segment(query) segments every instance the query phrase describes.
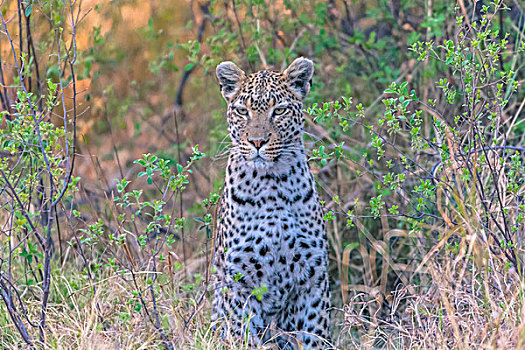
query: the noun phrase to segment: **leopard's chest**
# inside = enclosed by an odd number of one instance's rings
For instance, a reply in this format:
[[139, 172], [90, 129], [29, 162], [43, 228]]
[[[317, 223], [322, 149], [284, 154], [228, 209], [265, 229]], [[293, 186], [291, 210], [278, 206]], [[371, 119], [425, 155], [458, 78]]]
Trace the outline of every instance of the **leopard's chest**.
[[297, 285], [307, 280], [316, 261], [325, 251], [324, 246], [320, 243], [323, 232], [322, 224], [319, 218], [319, 206], [313, 182], [296, 178], [277, 179], [249, 179], [248, 182], [259, 180], [259, 188], [242, 186], [234, 182], [225, 188], [224, 198], [223, 215], [219, 224], [219, 231], [224, 240], [221, 254], [223, 263], [222, 270], [226, 277], [239, 280], [249, 288], [255, 288], [264, 284], [273, 290], [277, 298], [288, 292]]

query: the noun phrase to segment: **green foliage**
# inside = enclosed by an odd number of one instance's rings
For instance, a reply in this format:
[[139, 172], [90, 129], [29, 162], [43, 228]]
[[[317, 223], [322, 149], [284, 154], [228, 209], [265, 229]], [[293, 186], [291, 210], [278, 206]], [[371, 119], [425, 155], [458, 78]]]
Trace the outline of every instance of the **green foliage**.
[[263, 282], [260, 286], [253, 289], [251, 294], [257, 298], [257, 300], [261, 301], [263, 298], [264, 294], [268, 292], [268, 288]]
[[[491, 327], [475, 333], [498, 339], [497, 329], [507, 330], [523, 322], [521, 313], [512, 313], [511, 300], [523, 301], [507, 292], [495, 275], [519, 293], [522, 279], [525, 168], [521, 143], [525, 125], [522, 121], [524, 51], [519, 8], [497, 1], [463, 9], [453, 1], [287, 1], [281, 2], [248, 1], [166, 2], [156, 4], [127, 0], [96, 4], [91, 13], [77, 2], [51, 1], [4, 2], [2, 6], [4, 49], [15, 49], [2, 53], [0, 133], [0, 290], [16, 307], [15, 313], [0, 302], [0, 346], [23, 348], [47, 338], [45, 346], [60, 347], [63, 340], [81, 349], [87, 334], [115, 336], [115, 344], [126, 338], [125, 331], [143, 346], [170, 348], [173, 334], [179, 335], [181, 323], [194, 339], [176, 345], [195, 348], [248, 347], [248, 343], [223, 345], [210, 330], [205, 291], [209, 290], [211, 252], [226, 158], [229, 146], [223, 102], [214, 76], [215, 65], [229, 59], [248, 71], [266, 68], [280, 69], [300, 55], [314, 59], [316, 72], [310, 94], [305, 102], [307, 119], [305, 142], [325, 207], [334, 290], [334, 305], [345, 303], [344, 314], [333, 312], [341, 348], [360, 345], [425, 348], [426, 335], [439, 333], [447, 346], [461, 348], [449, 315], [456, 315], [465, 334], [477, 324], [457, 306], [472, 298], [476, 315], [505, 315], [481, 320]], [[63, 339], [59, 331], [73, 310], [81, 316], [71, 324], [93, 325], [93, 329], [76, 330]], [[250, 294], [261, 301], [269, 287], [260, 284]], [[451, 299], [434, 291], [451, 291], [471, 298]], [[418, 327], [406, 327], [405, 320], [422, 319]], [[438, 333], [430, 331], [435, 316]], [[422, 305], [411, 304], [411, 300], [427, 300]], [[233, 278], [239, 282], [244, 276], [238, 272]], [[408, 292], [406, 301], [395, 299]], [[355, 304], [363, 306], [354, 315]]]

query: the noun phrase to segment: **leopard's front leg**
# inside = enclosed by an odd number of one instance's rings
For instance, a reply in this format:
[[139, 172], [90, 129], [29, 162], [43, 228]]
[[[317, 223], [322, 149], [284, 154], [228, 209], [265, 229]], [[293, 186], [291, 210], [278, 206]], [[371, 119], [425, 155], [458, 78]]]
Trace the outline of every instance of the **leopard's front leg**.
[[212, 319], [220, 329], [221, 334], [223, 338], [232, 338], [236, 341], [241, 341], [250, 346], [255, 346], [260, 345], [269, 338], [270, 333], [266, 328], [263, 316], [264, 311], [260, 300], [249, 292], [249, 289], [238, 282], [231, 281], [227, 287], [216, 289], [214, 297], [214, 311]]

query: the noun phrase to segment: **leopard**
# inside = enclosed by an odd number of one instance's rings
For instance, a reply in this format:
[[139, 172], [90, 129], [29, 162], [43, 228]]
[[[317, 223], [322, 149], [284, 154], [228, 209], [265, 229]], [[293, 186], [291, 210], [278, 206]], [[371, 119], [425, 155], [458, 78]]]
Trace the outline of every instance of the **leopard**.
[[313, 349], [330, 348], [330, 290], [328, 274], [328, 244], [322, 208], [303, 139], [305, 119], [303, 112], [303, 102], [311, 88], [314, 65], [308, 58], [298, 57], [283, 72], [267, 69], [248, 74], [231, 61], [219, 63], [216, 71], [221, 93], [227, 105], [227, 123], [231, 143], [222, 195], [217, 214], [215, 253], [213, 265], [216, 272], [213, 301], [212, 321], [221, 327], [222, 333], [240, 337], [248, 335], [251, 344], [263, 344], [270, 342], [282, 349]]

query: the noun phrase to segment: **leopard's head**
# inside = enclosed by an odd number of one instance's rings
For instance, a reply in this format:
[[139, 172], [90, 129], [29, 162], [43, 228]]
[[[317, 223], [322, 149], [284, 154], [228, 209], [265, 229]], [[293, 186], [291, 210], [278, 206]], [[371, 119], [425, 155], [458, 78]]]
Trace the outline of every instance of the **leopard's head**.
[[298, 58], [283, 72], [264, 70], [248, 75], [232, 62], [224, 62], [218, 65], [216, 71], [222, 94], [228, 105], [227, 113], [229, 134], [232, 141], [232, 152], [236, 152], [243, 160], [255, 166], [268, 166], [297, 157], [304, 149], [302, 138], [304, 131], [303, 101], [310, 89], [314, 67], [311, 60], [304, 58]]

